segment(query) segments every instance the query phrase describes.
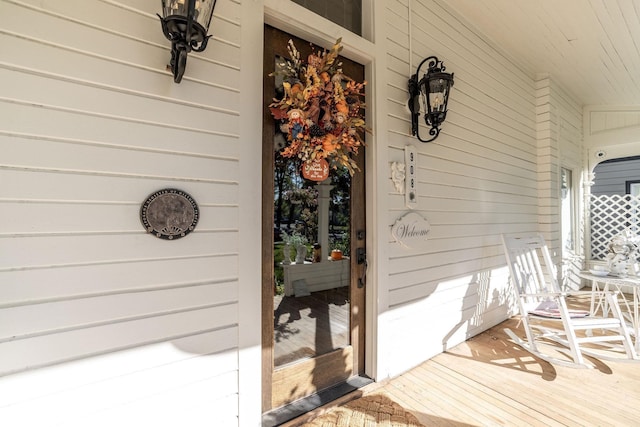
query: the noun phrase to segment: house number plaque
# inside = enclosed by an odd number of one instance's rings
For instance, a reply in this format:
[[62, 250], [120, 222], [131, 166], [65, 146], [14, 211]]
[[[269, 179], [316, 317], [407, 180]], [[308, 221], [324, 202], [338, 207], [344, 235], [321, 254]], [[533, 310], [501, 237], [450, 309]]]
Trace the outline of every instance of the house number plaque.
[[405, 195], [405, 202], [406, 206], [413, 210], [417, 205], [417, 155], [415, 147], [411, 145], [407, 145], [405, 148], [405, 189], [404, 193]]
[[199, 218], [199, 211], [198, 206], [194, 199], [187, 193], [181, 190], [175, 189], [163, 189], [148, 196], [141, 206], [140, 213], [141, 221], [147, 232], [154, 235], [159, 238], [169, 240], [174, 240], [185, 236], [194, 230]]

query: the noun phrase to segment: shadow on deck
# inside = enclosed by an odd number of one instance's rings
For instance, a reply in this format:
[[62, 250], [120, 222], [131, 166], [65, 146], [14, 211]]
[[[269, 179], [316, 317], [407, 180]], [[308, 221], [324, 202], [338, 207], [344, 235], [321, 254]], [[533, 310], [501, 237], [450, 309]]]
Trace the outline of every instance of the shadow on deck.
[[351, 400], [382, 396], [413, 415], [425, 426], [638, 426], [640, 394], [640, 363], [616, 362], [588, 359], [595, 365], [595, 369], [578, 369], [552, 365], [533, 356], [511, 342], [502, 329], [509, 328], [524, 337], [524, 332], [516, 316], [423, 363], [417, 367], [391, 380], [373, 384], [327, 407], [323, 407], [285, 425], [292, 426], [304, 424]]

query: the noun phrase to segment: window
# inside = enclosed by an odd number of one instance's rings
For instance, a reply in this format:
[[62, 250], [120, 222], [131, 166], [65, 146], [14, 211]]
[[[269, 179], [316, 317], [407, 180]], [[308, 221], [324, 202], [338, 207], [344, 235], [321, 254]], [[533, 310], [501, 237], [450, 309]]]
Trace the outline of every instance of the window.
[[626, 181], [626, 194], [628, 194], [632, 196], [640, 196], [640, 181]]
[[358, 35], [362, 35], [362, 0], [292, 0], [296, 3]]
[[575, 246], [574, 240], [575, 234], [575, 207], [574, 202], [572, 172], [570, 169], [562, 168], [561, 173], [560, 191], [561, 199], [561, 231], [562, 235], [563, 249], [567, 251], [575, 251]]

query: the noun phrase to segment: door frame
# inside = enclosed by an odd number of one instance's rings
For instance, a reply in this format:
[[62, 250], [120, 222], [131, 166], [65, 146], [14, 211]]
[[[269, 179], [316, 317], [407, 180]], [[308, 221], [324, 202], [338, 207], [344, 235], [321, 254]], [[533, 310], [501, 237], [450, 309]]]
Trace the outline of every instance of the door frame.
[[[273, 165], [273, 137], [275, 124], [266, 105], [272, 101], [275, 88], [272, 83], [264, 83], [263, 88], [263, 121], [262, 166], [263, 170], [262, 199], [262, 268], [261, 272], [262, 282], [262, 407], [263, 413], [273, 409], [273, 387], [280, 379], [273, 365], [273, 337], [274, 333], [273, 322], [273, 249], [274, 242], [273, 223], [273, 201], [274, 187], [272, 175]], [[300, 378], [308, 376], [310, 372], [323, 372], [322, 377], [329, 383], [337, 384], [353, 376], [363, 375], [365, 371], [365, 356], [367, 352], [365, 346], [367, 312], [366, 287], [362, 288], [355, 286], [367, 265], [357, 265], [356, 256], [351, 256], [351, 301], [350, 308], [353, 318], [353, 307], [357, 307], [360, 322], [350, 323], [351, 337], [351, 346], [346, 349], [340, 349], [298, 364], [300, 368]], [[351, 225], [351, 246], [355, 253], [355, 247], [362, 247], [366, 250], [366, 235], [358, 232], [366, 229], [366, 213], [364, 172], [357, 172], [352, 179], [352, 187], [362, 189], [359, 199], [352, 195], [351, 212], [355, 212], [354, 205], [359, 202], [364, 210]], [[280, 50], [286, 54], [286, 42], [290, 37], [284, 31], [265, 25], [265, 42], [268, 38], [267, 32], [286, 36], [284, 42], [266, 47], [263, 59], [263, 70], [265, 77], [272, 68], [276, 50]], [[350, 358], [354, 363], [348, 362], [346, 370], [352, 374], [345, 377], [345, 372], [326, 376], [337, 359]], [[361, 171], [365, 171], [365, 152], [364, 148], [356, 159]], [[300, 51], [305, 41], [292, 36]], [[355, 77], [358, 81], [364, 79], [363, 75]], [[358, 357], [352, 357], [351, 347]], [[345, 58], [345, 65], [351, 61]], [[365, 66], [359, 64], [364, 72]]]
[[388, 215], [385, 199], [387, 192], [387, 171], [389, 167], [388, 140], [378, 137], [388, 135], [388, 109], [386, 105], [386, 94], [388, 90], [387, 72], [387, 53], [384, 30], [387, 10], [385, 2], [376, 2], [372, 0], [362, 0], [363, 10], [362, 37], [356, 35], [340, 28], [335, 24], [292, 2], [283, 3], [279, 0], [263, 0], [263, 18], [261, 22], [302, 38], [319, 45], [329, 45], [335, 41], [336, 37], [341, 36], [343, 48], [341, 55], [364, 65], [367, 84], [365, 88], [367, 104], [365, 121], [372, 132], [367, 135], [367, 151], [365, 157], [366, 170], [369, 171], [365, 184], [366, 200], [366, 227], [368, 235], [366, 241], [367, 258], [369, 264], [367, 276], [366, 313], [365, 373], [369, 378], [387, 377], [391, 368], [385, 366], [387, 359], [384, 352], [380, 351], [378, 335], [385, 332], [379, 329], [379, 316], [388, 310], [389, 302], [387, 289], [388, 265], [387, 254], [389, 229], [386, 219]]

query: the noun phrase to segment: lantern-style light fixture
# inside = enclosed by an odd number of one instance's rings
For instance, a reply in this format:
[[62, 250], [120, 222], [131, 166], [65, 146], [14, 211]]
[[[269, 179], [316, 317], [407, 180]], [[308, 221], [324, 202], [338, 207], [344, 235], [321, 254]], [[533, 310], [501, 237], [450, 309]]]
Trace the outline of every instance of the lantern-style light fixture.
[[[431, 56], [424, 59], [419, 65], [416, 71], [416, 74], [412, 75], [408, 82], [408, 86], [410, 98], [408, 104], [411, 113], [412, 129], [412, 135], [416, 136], [421, 142], [429, 142], [435, 140], [438, 136], [440, 132], [440, 126], [445, 121], [450, 90], [454, 83], [453, 79], [454, 75], [445, 72], [445, 67], [441, 61], [435, 56]], [[430, 139], [422, 139], [419, 132], [419, 115], [421, 110], [424, 111], [424, 119], [426, 124], [432, 128], [429, 131]], [[418, 81], [420, 68], [428, 61], [428, 69], [426, 74]]]
[[170, 64], [175, 83], [180, 83], [186, 67], [187, 56], [190, 51], [201, 52], [205, 50], [210, 35], [207, 35], [213, 12], [216, 4], [216, 0], [162, 0], [162, 8], [163, 16], [157, 15], [161, 19], [162, 29], [165, 37], [172, 42], [171, 60]]

